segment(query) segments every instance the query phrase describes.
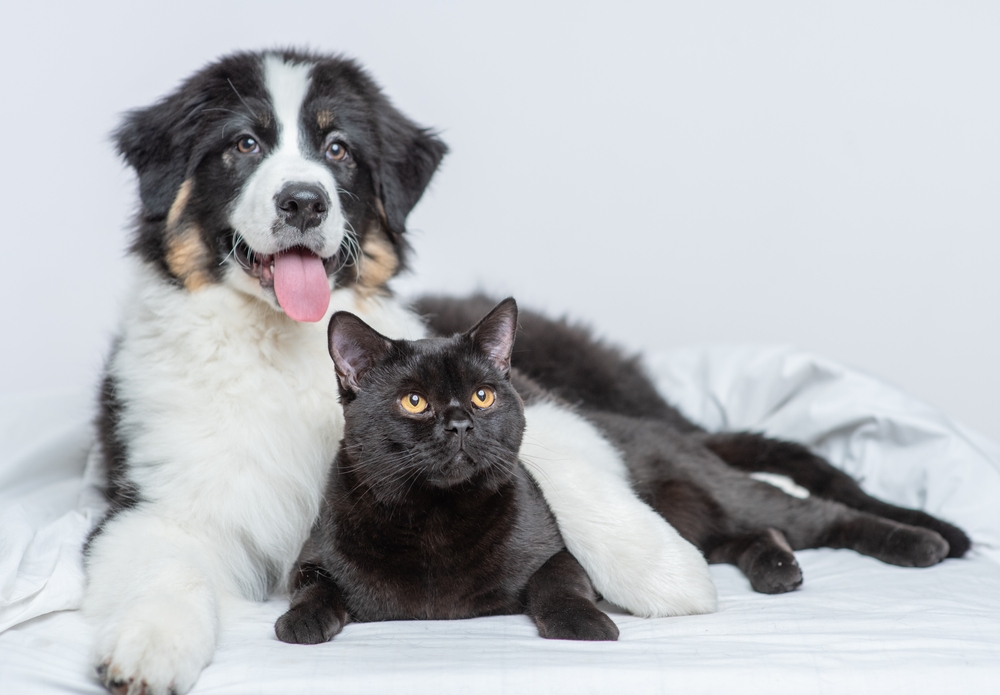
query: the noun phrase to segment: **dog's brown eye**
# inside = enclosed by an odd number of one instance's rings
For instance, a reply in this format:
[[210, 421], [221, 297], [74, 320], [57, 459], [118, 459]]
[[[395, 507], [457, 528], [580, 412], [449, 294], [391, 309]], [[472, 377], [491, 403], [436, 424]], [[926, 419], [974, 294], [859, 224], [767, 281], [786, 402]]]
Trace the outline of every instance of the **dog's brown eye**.
[[326, 149], [325, 155], [328, 160], [340, 162], [345, 160], [348, 156], [348, 152], [346, 147], [342, 142], [334, 141]]
[[400, 404], [406, 412], [413, 414], [420, 414], [427, 410], [428, 404], [426, 400], [420, 395], [415, 393], [411, 393], [400, 399]]
[[251, 154], [260, 152], [260, 145], [254, 138], [247, 136], [243, 137], [237, 142], [236, 147], [239, 152], [243, 154]]
[[495, 392], [491, 389], [487, 387], [482, 387], [472, 394], [472, 404], [479, 408], [484, 409], [490, 407], [495, 401]]

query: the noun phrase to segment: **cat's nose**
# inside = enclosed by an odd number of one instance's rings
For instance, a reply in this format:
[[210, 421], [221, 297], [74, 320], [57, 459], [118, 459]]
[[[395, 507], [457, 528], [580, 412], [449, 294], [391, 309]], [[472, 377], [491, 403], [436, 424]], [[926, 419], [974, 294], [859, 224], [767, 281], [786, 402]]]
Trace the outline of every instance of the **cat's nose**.
[[471, 420], [466, 417], [459, 418], [453, 418], [448, 421], [446, 425], [446, 430], [455, 434], [459, 437], [460, 442], [463, 442], [468, 430], [472, 430], [473, 426]]

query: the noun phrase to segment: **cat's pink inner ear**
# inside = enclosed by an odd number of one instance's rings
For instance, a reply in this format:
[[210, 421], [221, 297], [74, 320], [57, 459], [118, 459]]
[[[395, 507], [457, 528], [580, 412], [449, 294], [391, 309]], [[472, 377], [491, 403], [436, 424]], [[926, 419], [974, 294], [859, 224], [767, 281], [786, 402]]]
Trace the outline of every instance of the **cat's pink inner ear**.
[[333, 360], [342, 387], [355, 391], [359, 389], [360, 383], [367, 372], [385, 356], [391, 345], [390, 341], [370, 327], [356, 316], [347, 312], [337, 312], [331, 319], [328, 331], [330, 354]]
[[510, 362], [517, 326], [517, 306], [513, 298], [507, 298], [495, 307], [471, 332], [475, 344], [479, 350], [486, 353], [490, 360], [500, 369], [505, 372], [510, 369]]

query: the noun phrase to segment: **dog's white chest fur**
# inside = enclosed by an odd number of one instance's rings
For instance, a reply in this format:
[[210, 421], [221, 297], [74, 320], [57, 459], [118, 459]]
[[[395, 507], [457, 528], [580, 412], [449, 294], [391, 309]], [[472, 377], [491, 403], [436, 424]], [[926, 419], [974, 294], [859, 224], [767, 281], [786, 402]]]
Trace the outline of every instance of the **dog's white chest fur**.
[[[209, 539], [218, 553], [218, 581], [237, 584], [226, 588], [247, 598], [264, 599], [268, 591], [283, 584], [317, 514], [326, 478], [342, 434], [343, 422], [334, 367], [327, 350], [326, 321], [302, 324], [223, 284], [192, 292], [174, 287], [142, 267], [138, 273], [118, 348], [109, 369], [123, 407], [119, 430], [129, 454], [128, 480], [137, 486], [141, 504], [123, 515], [167, 519], [193, 534]], [[393, 301], [377, 297], [361, 300], [351, 291], [334, 291], [329, 313], [343, 308], [359, 314], [390, 337], [420, 337], [425, 329], [415, 316]]]
[[283, 580], [317, 513], [326, 476], [343, 429], [334, 368], [326, 349], [325, 322], [300, 324], [221, 284], [191, 294], [141, 272], [111, 369], [123, 407], [120, 430], [129, 452], [129, 479], [135, 483], [143, 501], [134, 512], [166, 518], [211, 539], [230, 556], [224, 559], [236, 577], [245, 577], [238, 590], [249, 598], [263, 598], [269, 585]]

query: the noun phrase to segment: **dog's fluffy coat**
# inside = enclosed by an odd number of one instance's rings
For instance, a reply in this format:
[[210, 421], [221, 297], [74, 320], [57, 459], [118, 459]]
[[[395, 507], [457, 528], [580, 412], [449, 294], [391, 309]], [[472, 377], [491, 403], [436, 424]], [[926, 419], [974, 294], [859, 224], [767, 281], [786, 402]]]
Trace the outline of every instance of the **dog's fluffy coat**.
[[[96, 623], [95, 662], [102, 679], [115, 693], [186, 693], [213, 655], [222, 611], [230, 597], [260, 599], [282, 586], [314, 519], [342, 427], [334, 369], [326, 350], [325, 323], [334, 310], [349, 310], [389, 337], [418, 338], [426, 332], [421, 321], [386, 292], [385, 284], [406, 262], [405, 222], [446, 150], [443, 143], [396, 111], [362, 70], [349, 60], [291, 52], [235, 54], [210, 65], [161, 102], [130, 114], [117, 134], [119, 150], [138, 175], [142, 205], [132, 250], [135, 279], [102, 388], [99, 426], [112, 510], [88, 543], [86, 612]], [[716, 597], [702, 556], [631, 492], [621, 458], [590, 424], [565, 407], [528, 408], [524, 457], [551, 505], [567, 543], [604, 596], [642, 615], [673, 615], [713, 611]], [[317, 323], [295, 322], [274, 287], [281, 254], [290, 254], [306, 269], [296, 282], [313, 291], [319, 262], [331, 293], [329, 306]]]

